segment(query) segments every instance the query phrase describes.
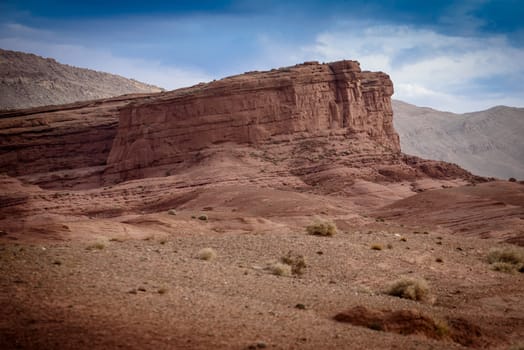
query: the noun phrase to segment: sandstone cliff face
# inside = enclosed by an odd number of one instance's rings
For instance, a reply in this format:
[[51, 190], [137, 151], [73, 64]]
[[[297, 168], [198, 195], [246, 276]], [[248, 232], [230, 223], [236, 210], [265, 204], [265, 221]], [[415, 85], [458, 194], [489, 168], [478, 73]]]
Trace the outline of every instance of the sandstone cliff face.
[[329, 64], [308, 63], [268, 72], [256, 72], [224, 79], [208, 84], [202, 84], [191, 89], [179, 90], [154, 100], [135, 103], [121, 109], [118, 131], [108, 159], [108, 174], [119, 174], [121, 180], [140, 177], [136, 169], [159, 167], [179, 161], [189, 152], [194, 152], [214, 144], [228, 142], [259, 145], [273, 142], [278, 138], [290, 141], [307, 137], [326, 131], [338, 132], [345, 131], [349, 139], [358, 134], [364, 134], [394, 152], [400, 152], [399, 140], [392, 124], [391, 96], [393, 92], [392, 82], [385, 73], [361, 72], [358, 61], [341, 61]]
[[[14, 177], [33, 176], [39, 174], [37, 179], [33, 178], [27, 181], [45, 186], [48, 183], [54, 183], [54, 186], [73, 186], [79, 182], [89, 186], [94, 186], [100, 182], [99, 176], [95, 179], [88, 179], [85, 173], [100, 173], [105, 169], [106, 161], [116, 133], [118, 122], [118, 109], [136, 98], [145, 98], [144, 95], [132, 96], [128, 95], [123, 97], [57, 106], [43, 107], [7, 112], [0, 112], [0, 172]], [[78, 174], [78, 169], [85, 169], [82, 174]]]
[[0, 172], [17, 178], [23, 182], [50, 189], [90, 189], [136, 179], [170, 177], [170, 185], [180, 189], [231, 183], [261, 184], [298, 190], [351, 195], [351, 186], [357, 180], [376, 182], [401, 182], [424, 178], [478, 180], [466, 171], [450, 164], [405, 157], [400, 151], [398, 135], [393, 127], [390, 98], [394, 87], [385, 73], [361, 72], [357, 61], [343, 61], [328, 64], [308, 63], [267, 72], [253, 72], [166, 93], [128, 95], [110, 99], [0, 113]]

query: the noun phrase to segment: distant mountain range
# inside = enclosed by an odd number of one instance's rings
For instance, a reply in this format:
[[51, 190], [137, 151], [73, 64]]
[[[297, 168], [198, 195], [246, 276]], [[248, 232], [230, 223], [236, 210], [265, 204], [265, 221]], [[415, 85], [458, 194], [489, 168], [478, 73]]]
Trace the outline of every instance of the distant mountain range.
[[524, 180], [524, 108], [515, 108], [503, 106], [494, 107], [484, 111], [460, 114], [439, 111], [429, 108], [419, 107], [393, 99], [394, 125], [401, 138], [401, 149], [405, 153], [436, 160], [442, 160], [455, 163], [477, 175], [507, 179], [511, 177]]
[[45, 58], [32, 54], [0, 49], [0, 110], [5, 110], [70, 103], [72, 102], [105, 98], [133, 93], [147, 93], [163, 91], [160, 88], [116, 75], [62, 64], [51, 58]]

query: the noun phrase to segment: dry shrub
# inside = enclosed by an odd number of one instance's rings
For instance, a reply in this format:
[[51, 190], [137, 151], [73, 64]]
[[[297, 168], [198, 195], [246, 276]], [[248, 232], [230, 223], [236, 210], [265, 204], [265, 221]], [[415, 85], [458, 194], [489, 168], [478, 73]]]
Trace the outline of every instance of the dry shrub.
[[202, 248], [197, 254], [198, 259], [204, 260], [208, 261], [216, 258], [217, 256], [217, 255], [216, 251], [212, 248]]
[[435, 333], [439, 338], [443, 338], [448, 336], [451, 332], [450, 327], [446, 321], [441, 319], [433, 318], [434, 323]]
[[302, 275], [303, 273], [303, 269], [307, 267], [304, 256], [302, 255], [294, 255], [291, 251], [287, 253], [287, 255], [281, 258], [281, 262], [290, 266], [291, 266], [291, 270], [292, 274], [298, 275]]
[[383, 250], [383, 246], [380, 244], [372, 244], [371, 247], [372, 250]]
[[491, 263], [491, 268], [495, 271], [510, 273], [514, 273], [515, 271], [515, 266], [512, 264], [504, 262], [496, 262], [492, 264]]
[[177, 215], [177, 213], [175, 209], [169, 209], [167, 213], [170, 215], [175, 215], [173, 216]]
[[419, 301], [422, 301], [427, 299], [429, 295], [429, 288], [428, 283], [424, 279], [408, 278], [402, 278], [394, 282], [393, 282], [387, 291], [387, 294], [398, 297], [408, 299]]
[[513, 272], [518, 271], [522, 272], [524, 268], [524, 249], [515, 247], [508, 247], [504, 248], [494, 248], [489, 251], [487, 259], [493, 270], [512, 273]]
[[317, 222], [310, 225], [306, 227], [306, 230], [308, 234], [320, 236], [332, 236], [336, 234], [337, 233], [337, 229], [335, 224], [331, 222], [327, 221], [323, 222]]
[[272, 264], [269, 268], [274, 275], [283, 276], [291, 276], [292, 272], [292, 267], [289, 265], [284, 263], [278, 262]]
[[95, 243], [86, 247], [86, 250], [103, 250], [105, 248], [105, 244], [101, 243]]

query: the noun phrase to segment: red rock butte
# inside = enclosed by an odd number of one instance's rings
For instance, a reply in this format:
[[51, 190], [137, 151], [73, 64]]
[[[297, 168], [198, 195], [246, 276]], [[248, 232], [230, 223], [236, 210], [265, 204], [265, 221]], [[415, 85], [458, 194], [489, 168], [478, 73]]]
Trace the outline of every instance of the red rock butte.
[[[391, 102], [394, 85], [386, 73], [362, 71], [358, 62], [345, 60], [326, 64], [311, 62], [265, 72], [251, 72], [165, 93], [128, 95], [115, 98], [0, 113], [0, 165], [9, 176], [19, 177], [22, 181], [46, 188], [63, 188], [86, 189], [135, 179], [176, 175], [187, 185], [194, 185], [195, 177], [180, 176], [194, 166], [214, 165], [214, 158], [231, 157], [227, 177], [243, 168], [267, 168], [267, 163], [254, 163], [238, 152], [242, 147], [264, 154], [265, 160], [277, 166], [274, 177], [297, 176], [308, 184], [310, 177], [350, 180], [357, 178], [373, 181], [396, 181], [424, 177], [473, 179], [472, 175], [454, 165], [405, 156], [400, 152], [399, 137], [394, 129]], [[250, 173], [242, 175], [245, 180], [255, 181]], [[220, 182], [220, 176], [208, 180]]]
[[118, 130], [108, 161], [111, 172], [129, 172], [135, 169], [169, 164], [189, 153], [215, 144], [226, 142], [257, 144], [270, 143], [281, 140], [294, 140], [329, 131], [333, 133], [344, 132], [350, 139], [354, 134], [364, 133], [378, 142], [396, 152], [400, 152], [399, 139], [392, 124], [391, 96], [393, 92], [393, 86], [388, 74], [361, 71], [357, 61], [340, 61], [328, 64], [310, 62], [287, 68], [263, 72], [253, 72], [198, 86], [189, 91], [171, 93], [153, 101], [139, 101], [121, 109]]

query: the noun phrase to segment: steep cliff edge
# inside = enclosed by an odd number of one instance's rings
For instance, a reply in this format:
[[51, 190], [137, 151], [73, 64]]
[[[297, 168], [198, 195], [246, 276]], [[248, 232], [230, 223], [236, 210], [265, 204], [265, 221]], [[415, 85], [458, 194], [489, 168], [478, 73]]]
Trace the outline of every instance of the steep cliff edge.
[[188, 154], [219, 143], [230, 142], [241, 144], [261, 145], [310, 138], [323, 133], [343, 134], [349, 139], [364, 135], [395, 153], [400, 152], [399, 139], [393, 127], [392, 120], [391, 96], [393, 92], [392, 82], [385, 73], [361, 72], [358, 61], [341, 61], [329, 64], [307, 63], [268, 72], [255, 72], [200, 85], [184, 91], [176, 91], [150, 101], [138, 101], [121, 109], [118, 132], [108, 159], [108, 174], [122, 174], [120, 180], [140, 177], [144, 174], [135, 170], [155, 167], [159, 168], [183, 160]]
[[43, 188], [87, 189], [136, 179], [173, 176], [176, 180], [174, 186], [186, 187], [233, 182], [263, 183], [281, 186], [282, 181], [296, 189], [329, 193], [351, 194], [347, 187], [357, 179], [374, 182], [396, 182], [424, 178], [476, 180], [473, 175], [451, 164], [404, 156], [400, 151], [399, 139], [392, 122], [391, 96], [393, 92], [392, 82], [385, 73], [361, 72], [358, 61], [341, 61], [328, 64], [312, 62], [266, 72], [252, 72], [169, 92], [144, 95], [129, 95], [110, 99], [0, 113], [0, 167], [2, 172]]

